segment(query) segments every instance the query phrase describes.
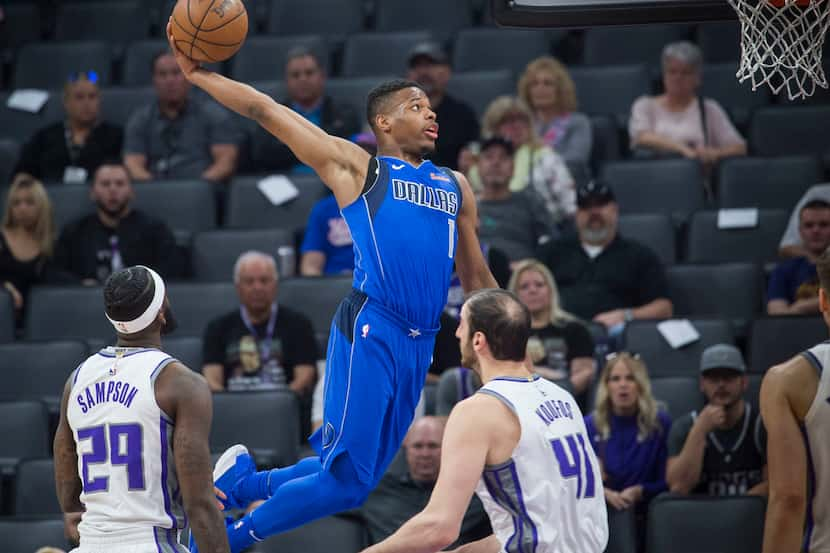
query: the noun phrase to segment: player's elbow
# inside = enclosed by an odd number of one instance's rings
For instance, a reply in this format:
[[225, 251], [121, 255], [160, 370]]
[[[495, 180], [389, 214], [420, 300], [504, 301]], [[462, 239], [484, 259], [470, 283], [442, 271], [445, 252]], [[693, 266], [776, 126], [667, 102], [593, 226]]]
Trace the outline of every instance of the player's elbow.
[[436, 520], [430, 526], [424, 536], [429, 545], [429, 550], [439, 551], [443, 550], [458, 539], [460, 532], [459, 526], [448, 522], [445, 520]]

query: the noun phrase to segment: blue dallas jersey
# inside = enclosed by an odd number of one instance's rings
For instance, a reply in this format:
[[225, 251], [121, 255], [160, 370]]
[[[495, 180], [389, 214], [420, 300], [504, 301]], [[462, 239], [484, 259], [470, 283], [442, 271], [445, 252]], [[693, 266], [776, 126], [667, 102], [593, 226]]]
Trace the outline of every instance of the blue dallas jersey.
[[457, 242], [457, 218], [461, 208], [462, 194], [453, 174], [448, 170], [438, 168], [431, 161], [424, 161], [418, 168], [396, 158], [383, 156], [371, 160], [365, 190], [355, 201], [340, 210], [353, 236], [355, 259], [354, 286], [406, 320], [425, 329], [438, 327], [441, 312], [446, 302]]

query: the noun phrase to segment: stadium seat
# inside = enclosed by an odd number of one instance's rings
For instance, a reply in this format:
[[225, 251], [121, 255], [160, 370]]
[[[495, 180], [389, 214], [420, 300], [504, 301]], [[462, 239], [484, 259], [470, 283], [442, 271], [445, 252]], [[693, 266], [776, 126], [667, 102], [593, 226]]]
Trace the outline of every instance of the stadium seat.
[[[426, 31], [409, 31], [405, 32], [373, 33], [357, 33], [349, 36], [346, 41], [341, 74], [346, 77], [362, 77], [387, 74], [402, 75], [407, 71], [407, 60], [409, 52], [414, 46], [424, 41], [431, 39], [431, 34]], [[422, 8], [415, 10], [409, 9], [410, 13], [420, 12]]]
[[9, 93], [0, 93], [0, 137], [15, 139], [22, 145], [29, 139], [34, 132], [47, 125], [61, 121], [64, 116], [62, 101], [62, 96], [60, 92], [52, 92], [45, 105], [36, 113], [31, 113], [6, 107]]
[[613, 116], [607, 115], [594, 115], [590, 117], [592, 129], [593, 141], [590, 159], [590, 163], [594, 173], [599, 173], [603, 164], [609, 161], [614, 161], [620, 158], [621, 154], [620, 133], [616, 120]]
[[91, 40], [80, 41], [30, 43], [20, 48], [15, 65], [13, 84], [16, 88], [31, 88], [54, 89], [62, 87], [70, 74], [80, 71], [97, 71], [99, 85], [106, 86], [111, 83], [112, 48], [107, 42]]
[[210, 321], [239, 307], [238, 297], [233, 283], [229, 280], [224, 283], [172, 283], [168, 285], [167, 291], [178, 325], [174, 336], [202, 336], [205, 329]]
[[620, 128], [626, 128], [632, 104], [637, 98], [650, 92], [650, 83], [646, 65], [615, 65], [602, 67], [574, 67], [569, 70], [575, 84], [579, 106], [579, 110], [589, 115], [612, 115]]
[[25, 515], [61, 515], [62, 511], [56, 495], [54, 464], [52, 459], [34, 459], [22, 461], [16, 470], [14, 489], [14, 505], [13, 514], [18, 516]]
[[448, 93], [468, 103], [475, 111], [478, 116], [482, 116], [490, 102], [498, 96], [515, 93], [515, 85], [513, 76], [508, 69], [491, 71], [473, 71], [462, 73], [453, 73], [448, 85]]
[[334, 314], [341, 300], [345, 298], [352, 289], [352, 276], [344, 276], [340, 277], [313, 277], [286, 279], [279, 284], [279, 303], [302, 313], [311, 320], [316, 336], [321, 347], [321, 356], [325, 351], [329, 332]]
[[356, 553], [362, 550], [369, 544], [367, 529], [360, 518], [345, 516], [332, 516], [315, 521], [296, 529], [271, 537], [256, 545], [255, 553], [334, 553]]
[[158, 39], [147, 39], [132, 42], [126, 47], [122, 76], [122, 83], [124, 86], [137, 87], [145, 87], [152, 85], [152, 62], [155, 56], [160, 52], [169, 50], [169, 46], [166, 41]]
[[748, 374], [748, 383], [747, 388], [742, 397], [754, 407], [760, 407], [760, 389], [764, 374]]
[[[453, 71], [462, 72], [506, 69], [511, 71], [518, 77], [522, 73], [529, 62], [538, 57], [551, 53], [551, 43], [549, 35], [543, 30], [532, 30], [484, 28], [463, 29], [455, 37], [453, 52]], [[515, 86], [511, 92], [515, 92]]]
[[641, 214], [629, 214], [620, 216], [618, 226], [619, 232], [623, 237], [634, 240], [649, 247], [659, 258], [666, 267], [676, 262], [676, 254], [675, 233], [672, 221], [668, 215], [660, 213], [643, 213]]
[[6, 291], [0, 295], [0, 343], [5, 343], [13, 341], [15, 336], [15, 317], [13, 303], [11, 296]]
[[758, 210], [758, 225], [752, 228], [730, 229], [718, 229], [718, 211], [700, 211], [693, 214], [689, 226], [686, 250], [687, 261], [691, 263], [712, 263], [743, 262], [766, 263], [774, 261], [777, 257], [778, 246], [789, 219], [789, 212], [782, 210]]
[[779, 316], [761, 318], [754, 320], [751, 329], [749, 339], [749, 370], [758, 373], [764, 373], [769, 367], [781, 363], [802, 352], [828, 339], [828, 328], [821, 317], [785, 317]]
[[377, 31], [382, 32], [407, 31], [413, 29], [428, 29], [442, 40], [452, 36], [457, 30], [473, 26], [473, 10], [470, 0], [455, 0], [451, 2], [444, 0], [419, 0], [417, 8], [413, 10], [413, 4], [408, 0], [384, 0], [375, 4], [375, 27]]
[[810, 156], [788, 156], [790, 157], [766, 158], [740, 157], [723, 160], [718, 167], [718, 203], [721, 208], [757, 207], [763, 209], [792, 209], [809, 187], [822, 181], [821, 171], [817, 158]]
[[754, 155], [765, 156], [810, 155], [825, 156], [830, 149], [830, 106], [775, 106], [758, 109], [752, 117], [749, 133], [750, 152]]
[[765, 499], [755, 496], [725, 497], [681, 497], [664, 494], [653, 499], [649, 509], [647, 529], [647, 553], [698, 553], [704, 551], [708, 553], [755, 553], [761, 551], [765, 512]]
[[[217, 393], [213, 395], [213, 415], [211, 431], [209, 440], [211, 452], [220, 453], [232, 445], [242, 443], [246, 445], [259, 466], [285, 466], [296, 462], [299, 442], [299, 408], [297, 399], [294, 393], [286, 390], [271, 392], [231, 392]], [[262, 424], [250, 424], [251, 421], [268, 421]]]
[[330, 67], [329, 52], [324, 37], [317, 35], [296, 35], [292, 36], [259, 36], [249, 37], [245, 42], [238, 55], [234, 56], [231, 60], [230, 74], [234, 79], [246, 82], [250, 81], [283, 79], [286, 57], [290, 50], [299, 46], [305, 47], [316, 54], [325, 69]]
[[587, 65], [617, 65], [647, 62], [655, 67], [659, 67], [661, 54], [664, 46], [671, 42], [684, 39], [690, 35], [690, 28], [685, 25], [670, 25], [653, 24], [646, 26], [613, 27], [615, 26], [589, 28], [585, 33], [584, 43], [583, 62]]
[[15, 3], [4, 3], [3, 8], [6, 22], [0, 34], [0, 51], [5, 49], [14, 50], [27, 43], [40, 40], [42, 32], [42, 20], [38, 4], [34, 2], [19, 2]]
[[156, 96], [154, 90], [150, 87], [111, 87], [101, 90], [101, 111], [102, 119], [113, 124], [125, 127], [131, 115], [137, 108], [142, 107], [156, 101]]
[[700, 411], [704, 405], [704, 397], [699, 388], [699, 378], [695, 376], [678, 376], [676, 377], [657, 377], [651, 379], [652, 394], [658, 402], [662, 402], [671, 418], [675, 420], [693, 411]]
[[202, 337], [168, 337], [166, 336], [162, 338], [162, 350], [180, 361], [185, 365], [194, 371], [200, 372], [202, 364]]
[[221, 230], [199, 233], [194, 237], [191, 250], [191, 263], [194, 279], [203, 282], [232, 282], [234, 265], [239, 255], [246, 251], [256, 250], [275, 255], [278, 247], [283, 246], [294, 246], [294, 237], [291, 232], [278, 229], [269, 229], [255, 230]]
[[55, 30], [55, 39], [60, 41], [90, 39], [103, 40], [122, 46], [129, 41], [146, 38], [149, 34], [150, 28], [149, 12], [141, 0], [124, 1], [98, 0], [99, 1], [61, 2], [58, 6]]
[[135, 196], [133, 207], [162, 220], [174, 231], [184, 231], [192, 233], [210, 230], [216, 227], [216, 212], [214, 191], [212, 185], [206, 181], [196, 180], [161, 180], [145, 183], [138, 183], [134, 184]]
[[53, 403], [61, 398], [64, 386], [72, 371], [88, 356], [89, 352], [85, 341], [22, 342], [0, 345], [0, 371], [4, 376], [4, 385], [0, 390], [0, 401], [27, 400], [38, 401], [48, 397]]
[[624, 343], [626, 349], [640, 354], [652, 377], [681, 376], [685, 377], [697, 375], [700, 364], [700, 356], [706, 347], [720, 343], [735, 343], [732, 330], [728, 321], [717, 319], [699, 319], [690, 321], [700, 335], [700, 340], [678, 349], [673, 349], [663, 337], [657, 329], [658, 321], [633, 321], [625, 326]]
[[46, 544], [54, 545], [69, 550], [73, 549], [64, 536], [64, 523], [62, 517], [50, 518], [39, 517], [35, 518], [21, 518], [16, 517], [0, 519], [0, 541], [3, 545], [3, 553], [33, 553]]
[[272, 205], [257, 188], [258, 177], [237, 177], [230, 188], [225, 223], [228, 228], [280, 228], [294, 232], [305, 226], [310, 212], [315, 203], [326, 195], [327, 190], [317, 175], [292, 175], [288, 177], [300, 193], [296, 198], [284, 204], [277, 206]]
[[727, 22], [708, 22], [699, 25], [696, 32], [697, 42], [702, 51], [705, 64], [730, 62], [734, 66], [733, 75], [737, 72], [737, 62], [740, 56], [740, 25], [736, 20]]
[[[700, 91], [704, 97], [716, 100], [731, 116], [738, 129], [744, 129], [748, 125], [752, 112], [756, 109], [770, 104], [772, 97], [770, 90], [766, 87], [753, 91], [749, 82], [740, 83], [736, 77], [736, 66], [734, 62], [721, 64], [704, 64], [702, 71], [702, 85]], [[728, 50], [736, 51], [735, 47]]]
[[[374, 87], [384, 81], [389, 80], [396, 77], [390, 75], [382, 75], [378, 76], [353, 78], [337, 78], [329, 79], [326, 84], [326, 89], [329, 95], [337, 101], [346, 104], [354, 109], [358, 115], [360, 124], [366, 123], [366, 105], [368, 92]], [[401, 69], [396, 74], [400, 74]]]
[[3, 186], [11, 182], [11, 178], [16, 164], [18, 160], [20, 149], [20, 145], [17, 140], [8, 138], [6, 139], [0, 139], [0, 183]]
[[704, 190], [701, 166], [697, 161], [684, 159], [627, 161], [604, 164], [602, 175], [614, 191], [621, 213], [663, 213], [672, 215], [676, 220], [685, 220], [689, 214], [704, 206]]
[[49, 457], [50, 453], [48, 422], [46, 410], [41, 403], [33, 401], [16, 401], [12, 402], [0, 402], [0, 434], [4, 436], [0, 444], [0, 469], [3, 475], [13, 475], [20, 460], [28, 458], [44, 458]]
[[90, 199], [89, 192], [89, 187], [85, 185], [76, 185], [61, 185], [48, 187], [47, 192], [52, 203], [53, 217], [55, 228], [58, 233], [66, 224], [74, 221], [84, 216], [94, 212], [94, 205]]
[[736, 336], [745, 336], [748, 324], [760, 310], [761, 289], [761, 270], [757, 265], [746, 263], [727, 263], [718, 265], [675, 265], [667, 269], [670, 292], [670, 297], [674, 303], [674, 317], [721, 318], [731, 320]]
[[28, 340], [102, 339], [109, 343], [114, 343], [115, 331], [104, 316], [102, 290], [98, 287], [80, 287], [36, 286], [31, 289], [26, 311], [24, 336]]
[[304, 34], [320, 34], [337, 41], [341, 40], [346, 36], [361, 31], [365, 16], [362, 3], [353, 1], [309, 0], [271, 0], [270, 12], [266, 26], [266, 31], [270, 34], [281, 36]]
[[604, 553], [638, 553], [637, 544], [637, 529], [634, 509], [619, 510], [614, 508], [607, 507], [609, 539]]

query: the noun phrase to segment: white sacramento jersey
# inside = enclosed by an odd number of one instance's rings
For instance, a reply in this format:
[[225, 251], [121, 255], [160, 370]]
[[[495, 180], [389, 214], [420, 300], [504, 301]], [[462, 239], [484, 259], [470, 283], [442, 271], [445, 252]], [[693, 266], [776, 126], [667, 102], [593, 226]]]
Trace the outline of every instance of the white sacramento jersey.
[[165, 553], [187, 551], [178, 543], [178, 533], [186, 525], [172, 452], [173, 422], [157, 405], [154, 387], [155, 379], [174, 358], [156, 349], [108, 347], [89, 357], [76, 371], [68, 400], [67, 417], [75, 439], [78, 456], [78, 471], [84, 488], [80, 497], [86, 509], [79, 527], [82, 550], [115, 549], [145, 545], [147, 550]]
[[805, 417], [804, 428], [808, 458], [808, 469], [809, 489], [804, 549], [812, 553], [830, 553], [830, 367], [830, 341], [815, 346], [802, 354], [819, 371], [819, 383], [816, 396]]
[[509, 461], [497, 466], [486, 466], [476, 491], [490, 518], [492, 527], [505, 553], [600, 553], [604, 551], [608, 538], [607, 514], [599, 464], [589, 440], [582, 415], [572, 395], [558, 386], [536, 375], [531, 379], [495, 378], [478, 391], [498, 397], [516, 414], [521, 426], [521, 437]]

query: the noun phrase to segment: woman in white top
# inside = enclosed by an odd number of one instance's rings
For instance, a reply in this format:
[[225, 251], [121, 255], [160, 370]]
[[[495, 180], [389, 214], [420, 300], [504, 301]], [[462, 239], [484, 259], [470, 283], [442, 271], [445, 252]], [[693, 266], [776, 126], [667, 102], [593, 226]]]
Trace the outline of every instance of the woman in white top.
[[662, 55], [663, 82], [665, 91], [662, 95], [641, 97], [633, 104], [629, 126], [629, 131], [632, 147], [648, 149], [669, 154], [679, 154], [690, 159], [698, 159], [709, 167], [724, 157], [746, 155], [746, 144], [720, 105], [712, 99], [702, 99], [699, 95], [701, 80], [702, 56], [699, 48], [690, 42], [682, 41], [669, 44], [664, 48]]

